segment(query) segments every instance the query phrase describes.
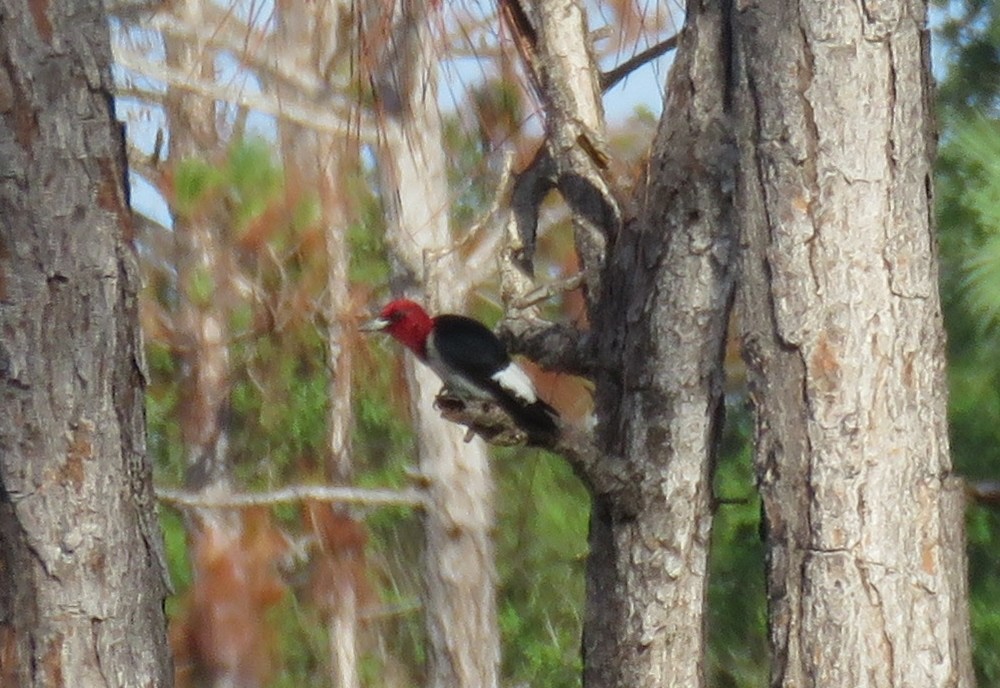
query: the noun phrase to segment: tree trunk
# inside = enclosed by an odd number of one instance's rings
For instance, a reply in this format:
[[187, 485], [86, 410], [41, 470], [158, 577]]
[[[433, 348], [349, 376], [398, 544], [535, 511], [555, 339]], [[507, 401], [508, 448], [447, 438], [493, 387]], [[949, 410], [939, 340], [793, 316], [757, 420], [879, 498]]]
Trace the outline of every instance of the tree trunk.
[[135, 296], [137, 281], [132, 250], [122, 131], [113, 116], [108, 29], [101, 2], [83, 0], [30, 7], [21, 1], [0, 1], [0, 248], [0, 544], [0, 684], [7, 686], [171, 686], [163, 607], [165, 593], [162, 540], [155, 514], [150, 466], [145, 453], [144, 383]]
[[[296, 189], [306, 189], [318, 197], [324, 229], [327, 264], [326, 295], [326, 332], [328, 391], [326, 477], [334, 485], [348, 485], [354, 477], [351, 432], [353, 424], [352, 353], [347, 344], [347, 327], [352, 314], [348, 268], [348, 218], [350, 169], [360, 167], [360, 162], [350, 152], [358, 148], [342, 134], [317, 131], [295, 123], [278, 122], [286, 178]], [[335, 66], [331, 61], [338, 52], [347, 54], [347, 47], [337, 43], [343, 34], [339, 22], [350, 16], [350, 8], [341, 2], [305, 3], [292, 0], [277, 3], [275, 15], [277, 50], [319, 81], [328, 67]], [[326, 605], [330, 655], [330, 680], [332, 688], [358, 688], [361, 684], [360, 659], [359, 597], [349, 560], [356, 552], [330, 548], [323, 553], [339, 565]], [[293, 102], [299, 94], [279, 81], [270, 86], [281, 102]], [[335, 112], [335, 92], [331, 90], [325, 99], [316, 101]], [[346, 506], [316, 504], [313, 509], [330, 509], [347, 516]]]
[[[494, 553], [491, 532], [494, 524], [493, 487], [486, 448], [480, 439], [465, 444], [461, 428], [442, 419], [432, 404], [442, 382], [428, 369], [407, 356], [407, 374], [417, 433], [421, 475], [426, 481], [424, 572], [424, 601], [428, 648], [427, 686], [431, 688], [494, 688], [499, 682], [499, 635], [496, 618]], [[427, 4], [421, 0], [405, 0], [384, 15], [390, 37], [375, 81], [383, 131], [378, 160], [387, 221], [387, 239], [392, 255], [397, 290], [425, 301], [430, 311], [462, 311], [471, 286], [459, 266], [449, 224], [450, 203], [437, 97], [436, 70]]]
[[[177, 333], [183, 358], [181, 393], [181, 430], [188, 465], [186, 482], [198, 489], [229, 484], [230, 473], [227, 452], [228, 427], [221, 420], [227, 416], [231, 378], [229, 343], [231, 338], [227, 309], [233, 301], [228, 297], [231, 278], [217, 221], [201, 215], [190, 217], [175, 213], [172, 217], [178, 289], [181, 295], [177, 305]], [[217, 148], [215, 101], [209, 98], [193, 96], [176, 87], [169, 87], [164, 99], [167, 129], [170, 133], [170, 163], [176, 165], [188, 158], [198, 158]], [[166, 63], [182, 72], [209, 77], [215, 76], [212, 60], [196, 43], [169, 36], [164, 38]], [[204, 21], [204, 0], [178, 0], [170, 9], [180, 17], [195, 24]], [[205, 283], [211, 284], [210, 294], [199, 293]], [[206, 518], [215, 519], [221, 515], [206, 512]]]
[[931, 224], [931, 127], [929, 51], [924, 3], [898, 0], [882, 3], [798, 3], [787, 0], [763, 0], [741, 11], [733, 22], [742, 80], [738, 103], [740, 170], [738, 197], [745, 248], [740, 303], [758, 421], [756, 467], [764, 504], [769, 555], [767, 571], [773, 686], [971, 686], [964, 593], [964, 558], [953, 537], [963, 529], [961, 499], [955, 497], [947, 437], [943, 331], [937, 287], [936, 253]]
[[728, 76], [724, 27], [727, 21], [717, 2], [688, 2], [688, 16], [668, 86], [670, 94], [653, 147], [648, 181], [638, 189], [638, 218], [627, 223], [609, 258], [597, 324], [600, 374], [597, 380], [598, 445], [605, 458], [619, 468], [624, 479], [607, 492], [595, 494], [591, 526], [584, 641], [586, 686], [631, 688], [673, 686], [691, 688], [705, 685], [705, 626], [708, 552], [712, 518], [711, 469], [723, 416], [722, 358], [734, 280], [732, 267], [735, 244], [731, 206], [735, 149], [729, 138], [724, 94]]

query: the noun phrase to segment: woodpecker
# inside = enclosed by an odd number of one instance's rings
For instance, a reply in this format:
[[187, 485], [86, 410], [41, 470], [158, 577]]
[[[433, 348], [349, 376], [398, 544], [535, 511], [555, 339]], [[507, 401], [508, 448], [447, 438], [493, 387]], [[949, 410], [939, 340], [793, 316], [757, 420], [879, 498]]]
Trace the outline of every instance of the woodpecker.
[[415, 354], [417, 358], [433, 370], [443, 382], [446, 388], [459, 397], [492, 401], [502, 408], [527, 435], [529, 442], [535, 444], [552, 442], [557, 436], [559, 415], [556, 410], [539, 398], [530, 378], [510, 357], [504, 345], [491, 330], [478, 321], [461, 315], [445, 314], [432, 317], [415, 301], [399, 298], [387, 304], [376, 318], [361, 326], [362, 331], [381, 331], [387, 333]]

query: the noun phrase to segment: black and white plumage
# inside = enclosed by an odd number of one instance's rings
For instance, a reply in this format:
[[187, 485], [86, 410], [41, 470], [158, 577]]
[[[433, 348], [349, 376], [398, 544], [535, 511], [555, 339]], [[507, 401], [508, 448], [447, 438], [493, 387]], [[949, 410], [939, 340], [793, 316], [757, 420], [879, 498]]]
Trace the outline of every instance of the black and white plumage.
[[539, 398], [531, 379], [511, 358], [503, 344], [490, 329], [478, 321], [461, 315], [445, 314], [431, 318], [419, 304], [404, 298], [390, 302], [378, 316], [361, 328], [368, 331], [384, 331], [408, 348], [437, 374], [452, 393], [461, 398], [487, 400], [494, 402], [508, 414], [533, 443], [549, 443], [557, 437], [559, 415], [551, 406]]

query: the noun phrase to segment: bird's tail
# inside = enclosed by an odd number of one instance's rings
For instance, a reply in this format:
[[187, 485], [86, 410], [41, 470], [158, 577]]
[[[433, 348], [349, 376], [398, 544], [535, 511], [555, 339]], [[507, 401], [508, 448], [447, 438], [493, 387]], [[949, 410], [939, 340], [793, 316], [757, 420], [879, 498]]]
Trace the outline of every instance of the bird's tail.
[[505, 410], [515, 422], [528, 436], [528, 445], [553, 446], [560, 436], [560, 416], [554, 408], [545, 402], [539, 399], [530, 404], [519, 403], [515, 400], [511, 399], [502, 404]]

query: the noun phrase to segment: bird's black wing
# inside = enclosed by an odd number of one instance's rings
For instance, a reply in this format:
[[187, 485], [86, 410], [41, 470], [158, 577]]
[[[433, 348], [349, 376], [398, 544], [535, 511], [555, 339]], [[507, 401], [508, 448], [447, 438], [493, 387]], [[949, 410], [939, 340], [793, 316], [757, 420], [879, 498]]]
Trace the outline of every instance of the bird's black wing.
[[448, 361], [455, 370], [473, 379], [487, 379], [510, 363], [510, 358], [503, 344], [489, 328], [474, 319], [459, 315], [446, 314], [438, 316], [435, 320], [434, 345], [442, 358]]
[[528, 435], [530, 443], [546, 445], [551, 443], [558, 434], [558, 412], [543, 400], [537, 399], [532, 403], [519, 399], [493, 379], [494, 374], [511, 364], [511, 359], [505, 347], [492, 331], [477, 321], [464, 316], [447, 314], [435, 318], [434, 345], [441, 357], [446, 358], [457, 371], [471, 378], [481, 381], [482, 386], [493, 393], [495, 399]]

